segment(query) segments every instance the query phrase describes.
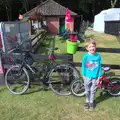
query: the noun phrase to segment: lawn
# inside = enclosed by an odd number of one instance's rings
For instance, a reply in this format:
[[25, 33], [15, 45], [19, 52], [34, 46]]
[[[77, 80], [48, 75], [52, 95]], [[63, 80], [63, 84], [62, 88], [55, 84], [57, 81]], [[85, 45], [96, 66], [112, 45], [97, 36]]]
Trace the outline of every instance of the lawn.
[[[102, 96], [99, 96], [99, 90], [98, 90], [96, 98], [97, 105], [94, 111], [92, 112], [84, 112], [83, 107], [85, 98], [83, 97], [79, 98], [71, 95], [66, 97], [55, 95], [52, 91], [48, 90], [49, 91], [44, 91], [41, 86], [37, 86], [33, 85], [32, 86], [24, 95], [14, 95], [9, 92], [6, 88], [5, 86], [0, 87], [0, 120], [120, 120], [120, 105], [119, 107], [120, 101], [120, 97], [113, 97], [106, 95]], [[119, 41], [115, 36], [98, 33], [91, 31], [87, 31], [85, 36], [95, 35], [93, 36], [96, 38], [97, 46], [100, 47], [120, 48], [120, 45]], [[119, 64], [120, 62], [119, 58], [120, 58], [119, 54], [101, 53], [103, 63], [112, 64]], [[57, 53], [66, 53], [66, 45], [63, 39], [60, 40], [59, 37], [55, 37], [55, 46], [59, 48], [56, 52]], [[77, 52], [74, 56], [74, 61], [78, 61], [77, 62], [81, 61], [81, 58], [84, 52]], [[115, 76], [119, 75], [119, 71], [117, 70], [112, 70], [115, 74]], [[81, 43], [80, 46], [84, 46], [84, 43]]]

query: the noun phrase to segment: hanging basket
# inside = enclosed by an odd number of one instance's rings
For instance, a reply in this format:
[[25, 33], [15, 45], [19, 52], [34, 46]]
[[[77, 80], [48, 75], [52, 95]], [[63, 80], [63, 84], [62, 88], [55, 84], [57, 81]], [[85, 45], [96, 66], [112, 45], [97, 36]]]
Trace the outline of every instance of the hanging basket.
[[75, 54], [77, 50], [79, 43], [78, 41], [74, 42], [73, 42], [69, 40], [67, 40], [66, 44], [67, 42], [67, 53], [71, 54]]

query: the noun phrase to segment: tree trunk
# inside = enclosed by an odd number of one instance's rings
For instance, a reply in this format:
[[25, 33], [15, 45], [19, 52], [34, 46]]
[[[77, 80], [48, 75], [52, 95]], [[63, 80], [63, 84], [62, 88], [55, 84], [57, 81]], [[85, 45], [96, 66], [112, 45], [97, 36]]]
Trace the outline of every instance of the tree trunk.
[[116, 4], [117, 0], [111, 0], [111, 8], [114, 8]]
[[6, 6], [5, 5], [6, 10], [7, 20], [10, 21], [11, 19], [11, 9]]
[[27, 12], [29, 8], [28, 9], [29, 5], [28, 0], [20, 0], [25, 11], [26, 12]]

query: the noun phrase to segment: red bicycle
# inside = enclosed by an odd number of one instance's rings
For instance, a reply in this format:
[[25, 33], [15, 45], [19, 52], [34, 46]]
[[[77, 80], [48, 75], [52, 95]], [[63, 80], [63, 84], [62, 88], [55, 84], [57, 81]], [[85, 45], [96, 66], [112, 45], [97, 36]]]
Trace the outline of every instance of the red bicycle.
[[[103, 95], [104, 92], [106, 92], [113, 96], [119, 96], [120, 94], [120, 79], [118, 78], [113, 78], [107, 77], [106, 72], [109, 71], [110, 71], [110, 67], [102, 67], [103, 71], [103, 74], [100, 78], [99, 82], [97, 86], [98, 86], [99, 89], [100, 87], [100, 95]], [[74, 80], [71, 84], [71, 91], [73, 95], [77, 96], [81, 97], [79, 96], [84, 96], [85, 94], [84, 83], [82, 78], [78, 79], [80, 80]]]

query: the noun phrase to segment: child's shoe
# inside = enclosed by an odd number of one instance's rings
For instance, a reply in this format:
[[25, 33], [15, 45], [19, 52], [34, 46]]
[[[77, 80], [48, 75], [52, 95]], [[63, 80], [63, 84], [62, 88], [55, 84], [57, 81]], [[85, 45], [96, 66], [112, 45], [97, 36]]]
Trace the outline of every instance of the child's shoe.
[[94, 107], [94, 103], [90, 103], [89, 107], [89, 111], [93, 111], [95, 106]]
[[85, 103], [84, 108], [85, 111], [88, 111], [89, 109], [89, 103]]

